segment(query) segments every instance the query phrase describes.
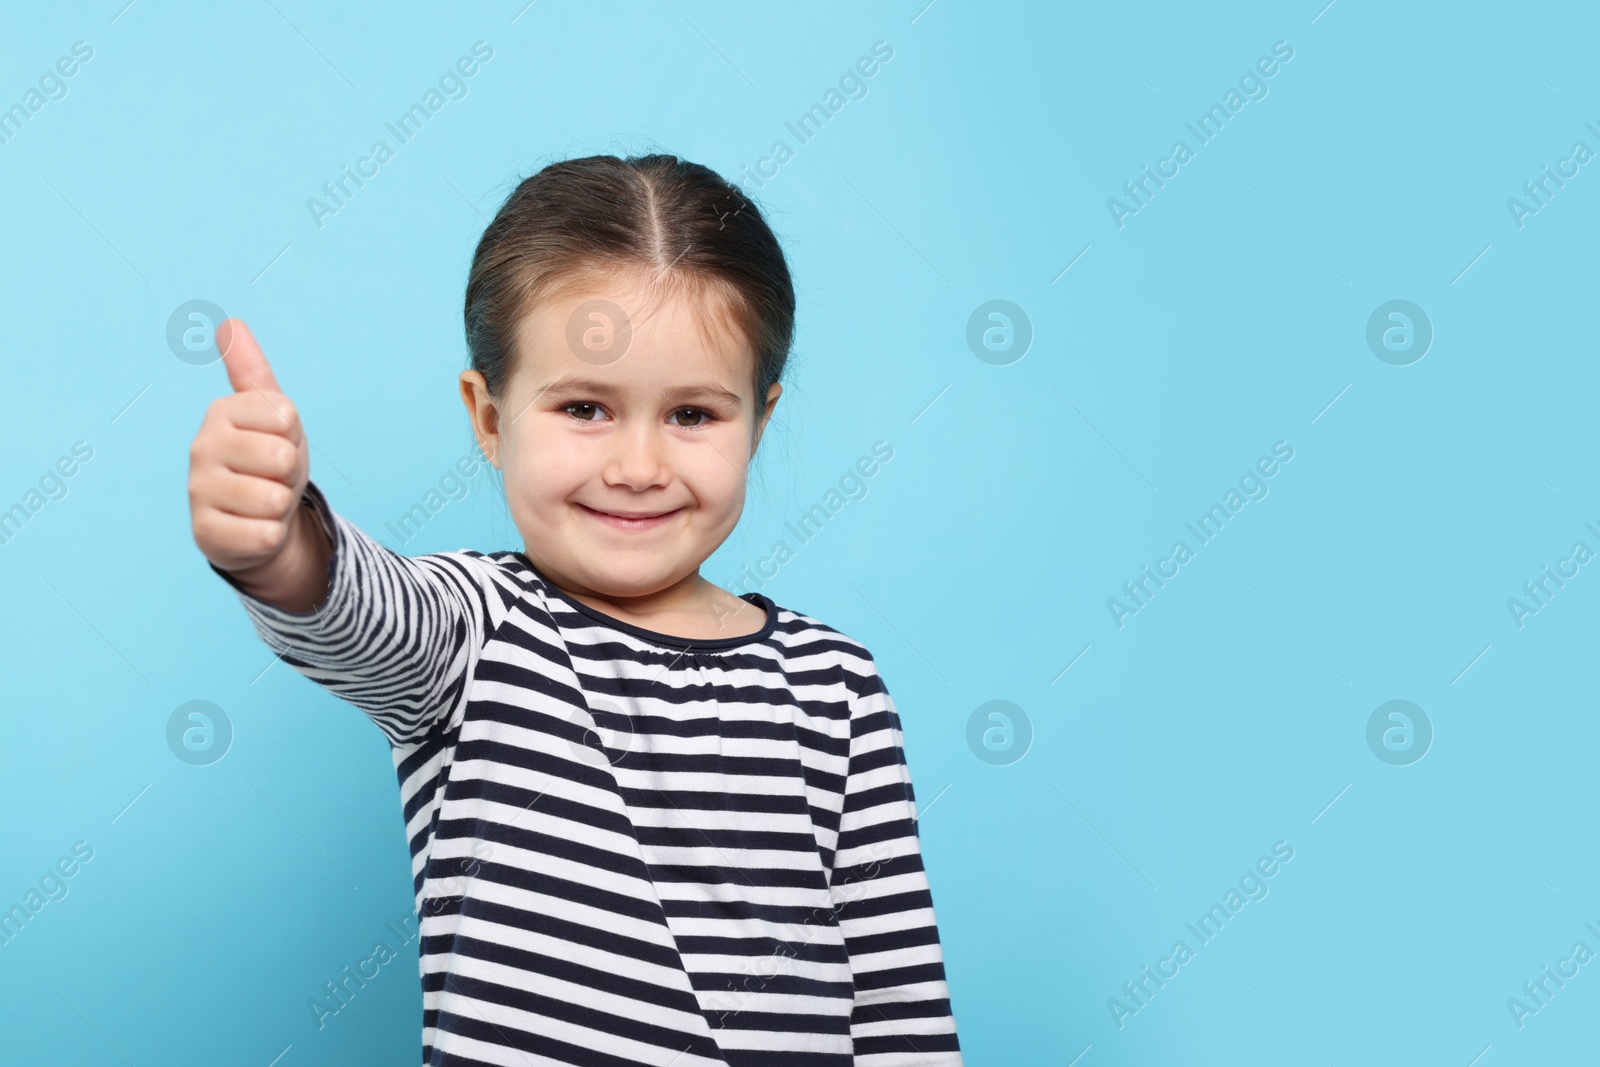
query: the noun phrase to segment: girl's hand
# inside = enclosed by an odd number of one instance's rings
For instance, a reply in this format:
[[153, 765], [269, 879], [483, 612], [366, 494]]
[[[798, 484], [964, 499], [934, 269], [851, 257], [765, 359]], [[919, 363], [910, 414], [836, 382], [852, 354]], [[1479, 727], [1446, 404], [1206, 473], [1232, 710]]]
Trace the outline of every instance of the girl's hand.
[[217, 326], [216, 339], [234, 392], [212, 401], [190, 449], [189, 497], [194, 540], [205, 557], [245, 585], [292, 600], [317, 599], [318, 562], [326, 566], [326, 536], [315, 517], [300, 502], [309, 478], [308, 446], [294, 406], [282, 392], [261, 349], [242, 320], [228, 319]]

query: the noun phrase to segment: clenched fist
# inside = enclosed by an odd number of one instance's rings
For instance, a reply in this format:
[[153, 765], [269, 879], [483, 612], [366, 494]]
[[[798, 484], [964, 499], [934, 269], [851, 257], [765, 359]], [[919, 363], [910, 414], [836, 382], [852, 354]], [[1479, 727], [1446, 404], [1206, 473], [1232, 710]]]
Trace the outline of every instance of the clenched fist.
[[204, 556], [252, 594], [293, 612], [308, 610], [319, 602], [325, 591], [329, 544], [320, 523], [300, 502], [309, 478], [309, 448], [295, 408], [281, 390], [260, 347], [242, 320], [228, 319], [217, 326], [216, 338], [233, 392], [213, 401], [191, 446], [188, 487], [194, 540]]

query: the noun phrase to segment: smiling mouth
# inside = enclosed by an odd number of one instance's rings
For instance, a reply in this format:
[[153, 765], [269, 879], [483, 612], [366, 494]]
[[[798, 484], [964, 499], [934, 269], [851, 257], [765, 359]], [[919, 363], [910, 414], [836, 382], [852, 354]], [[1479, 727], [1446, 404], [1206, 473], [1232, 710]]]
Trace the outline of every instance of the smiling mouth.
[[642, 530], [651, 529], [662, 525], [682, 508], [665, 512], [651, 513], [623, 514], [602, 511], [578, 504], [583, 511], [612, 527], [625, 530]]

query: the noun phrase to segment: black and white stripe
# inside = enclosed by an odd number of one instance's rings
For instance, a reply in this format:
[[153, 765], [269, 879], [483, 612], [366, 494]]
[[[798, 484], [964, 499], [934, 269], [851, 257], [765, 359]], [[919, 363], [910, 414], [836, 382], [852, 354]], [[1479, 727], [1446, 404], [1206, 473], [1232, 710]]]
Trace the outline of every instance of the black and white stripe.
[[577, 602], [548, 582], [522, 553], [461, 550], [408, 558], [388, 550], [332, 510], [313, 483], [304, 500], [321, 518], [334, 544], [328, 599], [316, 613], [287, 613], [235, 589], [261, 638], [298, 671], [367, 713], [391, 742], [411, 850], [420, 926], [424, 1064], [930, 1067], [962, 1064], [896, 710], [869, 652], [854, 639], [753, 592], [745, 598], [769, 613], [764, 629], [748, 636], [695, 642], [636, 628]]

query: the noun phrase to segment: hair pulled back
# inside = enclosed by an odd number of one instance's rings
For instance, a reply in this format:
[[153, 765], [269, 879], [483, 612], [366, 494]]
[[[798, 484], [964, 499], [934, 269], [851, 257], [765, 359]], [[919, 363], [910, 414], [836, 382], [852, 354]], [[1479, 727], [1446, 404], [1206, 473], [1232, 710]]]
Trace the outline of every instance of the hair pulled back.
[[770, 386], [781, 378], [793, 339], [795, 300], [790, 273], [778, 241], [755, 205], [738, 188], [708, 168], [668, 153], [625, 157], [597, 155], [552, 163], [520, 182], [481, 236], [472, 261], [464, 305], [465, 334], [472, 368], [483, 374], [490, 396], [500, 400], [513, 368], [514, 340], [520, 321], [536, 303], [597, 275], [631, 273], [647, 276], [659, 287], [717, 296], [733, 326], [754, 351], [755, 414], [758, 420]]

